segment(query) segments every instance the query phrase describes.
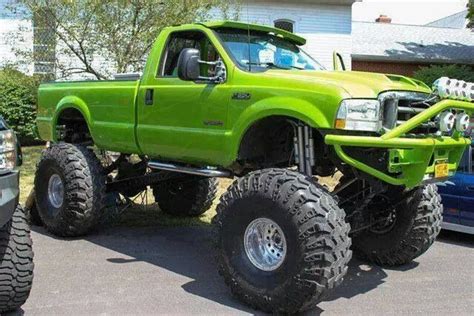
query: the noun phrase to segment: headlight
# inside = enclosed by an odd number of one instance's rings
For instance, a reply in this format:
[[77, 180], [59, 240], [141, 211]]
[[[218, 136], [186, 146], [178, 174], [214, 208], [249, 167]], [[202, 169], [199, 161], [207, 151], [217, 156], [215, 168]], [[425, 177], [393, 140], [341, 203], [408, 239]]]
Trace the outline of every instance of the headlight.
[[16, 136], [12, 130], [5, 130], [0, 132], [0, 171], [10, 170], [15, 168], [17, 160], [16, 147]]
[[382, 114], [380, 103], [378, 100], [368, 99], [346, 99], [341, 102], [336, 119], [335, 128], [347, 130], [368, 131], [379, 132], [382, 128], [382, 121], [381, 112]]

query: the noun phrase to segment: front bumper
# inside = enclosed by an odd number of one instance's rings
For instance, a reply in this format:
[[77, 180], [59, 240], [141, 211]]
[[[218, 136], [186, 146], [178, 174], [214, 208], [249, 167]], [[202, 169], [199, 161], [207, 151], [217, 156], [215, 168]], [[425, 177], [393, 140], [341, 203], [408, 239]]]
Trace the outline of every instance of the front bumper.
[[[472, 115], [474, 111], [474, 103], [452, 100], [443, 100], [415, 116], [400, 126], [379, 137], [340, 135], [326, 135], [325, 143], [334, 147], [336, 153], [342, 161], [364, 172], [392, 185], [403, 185], [409, 188], [415, 187], [425, 180], [434, 178], [435, 165], [439, 162], [448, 163], [449, 173], [453, 174], [457, 169], [464, 151], [471, 143], [471, 139], [463, 137], [458, 132], [449, 137], [445, 136], [418, 138], [408, 138], [404, 136], [421, 124], [447, 109], [459, 109], [464, 110]], [[388, 152], [389, 159], [386, 173], [349, 156], [342, 147], [386, 148]]]
[[19, 171], [13, 171], [7, 174], [0, 175], [0, 227], [3, 227], [11, 218], [13, 214], [18, 203], [19, 193]]

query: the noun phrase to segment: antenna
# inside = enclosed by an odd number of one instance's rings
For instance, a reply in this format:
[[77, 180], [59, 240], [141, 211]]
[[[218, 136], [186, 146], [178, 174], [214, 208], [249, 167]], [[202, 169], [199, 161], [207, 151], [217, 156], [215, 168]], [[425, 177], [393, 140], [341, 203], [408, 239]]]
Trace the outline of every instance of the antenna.
[[251, 49], [250, 44], [251, 46], [250, 35], [250, 31], [249, 8], [249, 1], [247, 0], [246, 3], [247, 9], [246, 7], [247, 19], [247, 27], [248, 45], [248, 58], [249, 58], [248, 62], [249, 72], [251, 72]]

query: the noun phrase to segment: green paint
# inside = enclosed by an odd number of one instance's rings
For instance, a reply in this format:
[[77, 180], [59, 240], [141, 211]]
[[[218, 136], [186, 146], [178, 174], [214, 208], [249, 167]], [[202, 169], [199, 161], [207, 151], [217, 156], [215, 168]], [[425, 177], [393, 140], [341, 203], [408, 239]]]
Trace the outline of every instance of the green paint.
[[[333, 145], [337, 154], [344, 162], [388, 183], [395, 185], [404, 185], [409, 188], [417, 186], [424, 179], [425, 175], [433, 176], [435, 163], [439, 161], [447, 162], [451, 173], [456, 171], [465, 149], [471, 143], [470, 139], [455, 135], [451, 137], [446, 136], [421, 138], [404, 138], [404, 135], [422, 123], [435, 116], [439, 113], [448, 109], [460, 109], [474, 114], [474, 103], [452, 100], [443, 100], [415, 116], [402, 125], [379, 137], [369, 137], [338, 135], [327, 135], [325, 139], [326, 144]], [[341, 146], [388, 148], [390, 153], [388, 172], [400, 174], [397, 176], [389, 175], [364, 164], [347, 155]], [[434, 160], [430, 161], [434, 154]]]
[[[347, 98], [376, 98], [383, 91], [413, 91], [431, 93], [430, 89], [421, 82], [401, 76], [387, 76], [382, 74], [342, 71], [322, 71], [269, 69], [263, 72], [249, 72], [236, 66], [219, 39], [214, 29], [221, 28], [249, 29], [255, 31], [270, 32], [299, 45], [306, 43], [303, 38], [284, 31], [258, 25], [250, 25], [234, 22], [214, 22], [210, 23], [184, 25], [166, 28], [160, 33], [151, 51], [141, 81], [106, 81], [42, 84], [39, 90], [39, 102], [37, 122], [38, 132], [42, 139], [56, 141], [55, 131], [58, 117], [64, 109], [74, 108], [81, 112], [86, 120], [96, 145], [103, 149], [126, 153], [146, 154], [150, 157], [196, 164], [229, 167], [235, 162], [242, 137], [251, 125], [263, 118], [275, 115], [298, 119], [315, 128], [328, 131], [332, 130], [340, 101]], [[333, 145], [341, 160], [359, 169], [392, 184], [402, 184], [410, 187], [419, 184], [425, 173], [430, 171], [427, 157], [443, 148], [454, 171], [467, 141], [462, 138], [441, 138], [409, 139], [403, 138], [403, 134], [443, 109], [453, 107], [473, 110], [473, 104], [457, 101], [443, 101], [381, 137], [366, 137], [327, 135], [326, 144]], [[227, 67], [227, 81], [221, 84], [186, 82], [173, 77], [158, 77], [162, 52], [171, 33], [190, 30], [199, 31], [206, 35], [215, 47]], [[390, 150], [391, 160], [388, 167], [390, 172], [400, 172], [401, 175], [385, 174], [348, 157], [341, 146], [381, 147]], [[145, 105], [145, 96], [147, 89], [154, 89], [154, 105]], [[249, 94], [251, 98], [231, 98], [236, 94]], [[204, 124], [209, 121], [223, 124]]]

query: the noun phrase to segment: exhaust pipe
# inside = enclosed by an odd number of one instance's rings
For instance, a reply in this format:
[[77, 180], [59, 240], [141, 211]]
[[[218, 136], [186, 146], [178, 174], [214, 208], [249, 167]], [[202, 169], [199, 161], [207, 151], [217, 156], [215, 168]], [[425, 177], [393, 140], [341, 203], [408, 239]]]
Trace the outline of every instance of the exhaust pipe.
[[180, 173], [210, 177], [232, 177], [232, 173], [226, 170], [221, 170], [209, 168], [197, 168], [182, 166], [174, 164], [165, 163], [153, 161], [148, 162], [148, 167], [152, 169], [161, 170]]

